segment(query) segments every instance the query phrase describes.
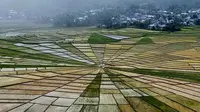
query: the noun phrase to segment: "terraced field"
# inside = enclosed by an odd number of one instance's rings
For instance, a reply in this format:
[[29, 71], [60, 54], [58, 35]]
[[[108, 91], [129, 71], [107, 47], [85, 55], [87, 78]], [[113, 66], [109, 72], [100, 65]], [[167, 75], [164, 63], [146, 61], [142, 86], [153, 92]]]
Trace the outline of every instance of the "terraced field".
[[17, 36], [10, 36], [2, 34], [0, 37], [0, 112], [200, 112], [200, 45], [199, 41], [200, 31], [199, 27], [185, 28], [181, 31], [175, 33], [159, 32], [136, 29], [132, 28], [116, 30], [103, 30], [86, 28], [29, 30], [20, 32]]

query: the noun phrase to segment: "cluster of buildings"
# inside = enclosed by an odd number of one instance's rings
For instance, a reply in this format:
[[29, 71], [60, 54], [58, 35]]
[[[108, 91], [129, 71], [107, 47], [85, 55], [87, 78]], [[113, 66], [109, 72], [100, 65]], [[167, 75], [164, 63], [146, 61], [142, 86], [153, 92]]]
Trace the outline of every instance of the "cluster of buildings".
[[142, 26], [146, 26], [149, 29], [156, 29], [161, 30], [167, 26], [169, 24], [173, 24], [181, 26], [187, 26], [200, 25], [200, 23], [198, 23], [198, 21], [200, 22], [200, 9], [195, 9], [197, 10], [190, 10], [186, 12], [178, 13], [171, 12], [162, 10], [158, 10], [157, 13], [153, 14], [146, 14], [136, 13], [132, 15], [122, 15], [117, 18], [117, 19], [113, 17], [112, 19], [114, 24], [129, 25], [135, 25], [135, 23], [145, 24]]
[[[147, 29], [152, 29], [161, 30], [164, 28], [169, 24], [176, 24], [182, 26], [192, 26], [197, 24], [197, 21], [200, 21], [200, 9], [187, 10], [189, 11], [179, 13], [162, 10], [158, 9], [157, 11], [152, 14], [148, 13], [144, 13], [138, 12], [130, 14], [123, 14], [119, 13], [119, 15], [114, 17], [111, 17], [111, 22], [109, 25], [111, 24], [114, 26], [112, 27], [118, 26], [120, 27], [133, 26], [136, 24], [145, 24], [141, 26], [143, 26]], [[83, 16], [77, 18], [78, 21], [82, 21], [83, 22], [89, 18], [90, 20], [90, 17], [93, 17], [98, 14], [103, 12], [104, 11], [109, 10], [107, 9], [98, 9], [96, 10], [91, 10], [84, 13]], [[106, 27], [107, 25], [108, 24], [101, 24], [102, 27]]]
[[97, 9], [86, 11], [83, 13], [82, 13], [80, 17], [76, 18], [76, 21], [84, 21], [91, 17], [95, 16], [100, 13], [101, 13], [106, 10], [108, 10], [103, 8], [101, 9]]
[[166, 27], [167, 24], [175, 24], [183, 26], [190, 26], [197, 25], [197, 21], [199, 21], [200, 19], [200, 9], [195, 9], [197, 10], [190, 10], [186, 12], [178, 13], [177, 15], [177, 13], [165, 11], [159, 10], [157, 15], [149, 15], [149, 16], [145, 18], [144, 17], [142, 21], [140, 21], [140, 22], [148, 20], [150, 21], [149, 28], [152, 29], [161, 29], [165, 27]]

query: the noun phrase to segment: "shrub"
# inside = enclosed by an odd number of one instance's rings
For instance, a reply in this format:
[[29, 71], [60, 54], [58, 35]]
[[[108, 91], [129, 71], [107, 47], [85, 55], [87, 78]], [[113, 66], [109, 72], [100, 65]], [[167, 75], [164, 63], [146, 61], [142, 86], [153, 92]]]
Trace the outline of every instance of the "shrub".
[[144, 44], [154, 44], [153, 40], [152, 39], [148, 37], [145, 37], [141, 39], [137, 42], [136, 43], [137, 45]]

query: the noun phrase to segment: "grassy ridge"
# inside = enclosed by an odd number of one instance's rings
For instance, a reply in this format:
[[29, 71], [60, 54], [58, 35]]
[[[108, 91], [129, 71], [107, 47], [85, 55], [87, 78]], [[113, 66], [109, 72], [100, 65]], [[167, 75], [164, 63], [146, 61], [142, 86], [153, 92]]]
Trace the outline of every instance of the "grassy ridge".
[[89, 39], [88, 38], [88, 43], [91, 44], [107, 44], [115, 42], [119, 42], [121, 40], [118, 40], [106, 37], [102, 35], [96, 33], [92, 33]]
[[153, 40], [152, 39], [148, 37], [145, 37], [136, 42], [136, 45], [147, 44], [154, 44]]

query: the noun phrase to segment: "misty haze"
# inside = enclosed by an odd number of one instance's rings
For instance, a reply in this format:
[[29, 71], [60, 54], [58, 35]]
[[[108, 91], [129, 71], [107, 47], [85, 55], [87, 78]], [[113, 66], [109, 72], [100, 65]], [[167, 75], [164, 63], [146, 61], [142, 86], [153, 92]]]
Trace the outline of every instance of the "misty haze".
[[200, 0], [1, 0], [0, 5], [0, 112], [200, 112]]

